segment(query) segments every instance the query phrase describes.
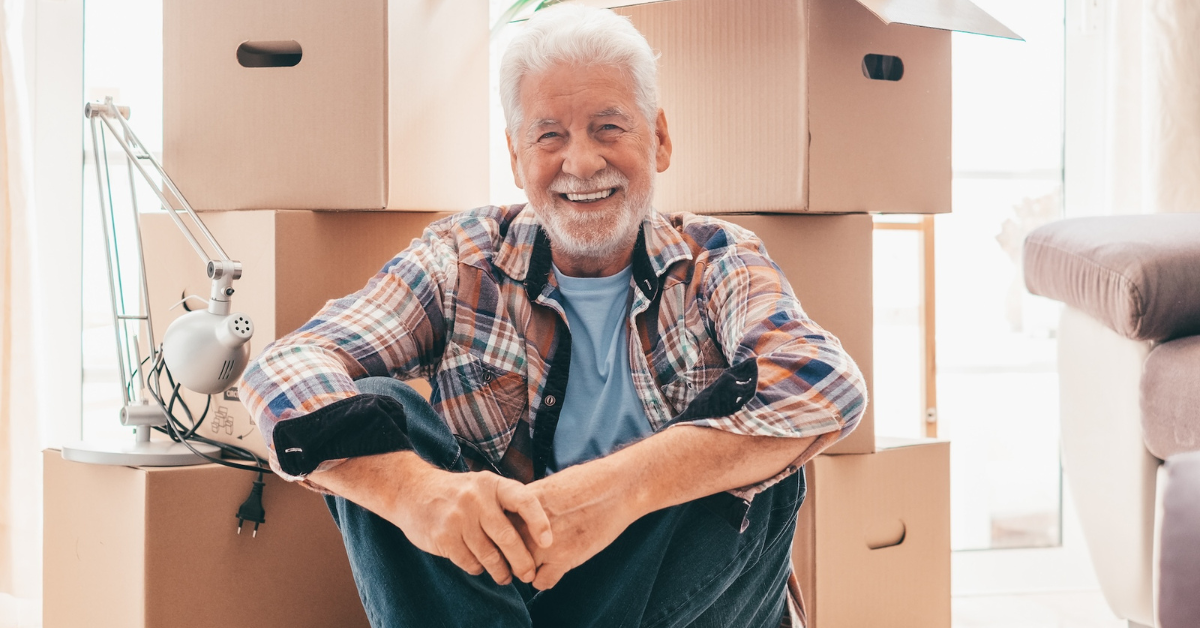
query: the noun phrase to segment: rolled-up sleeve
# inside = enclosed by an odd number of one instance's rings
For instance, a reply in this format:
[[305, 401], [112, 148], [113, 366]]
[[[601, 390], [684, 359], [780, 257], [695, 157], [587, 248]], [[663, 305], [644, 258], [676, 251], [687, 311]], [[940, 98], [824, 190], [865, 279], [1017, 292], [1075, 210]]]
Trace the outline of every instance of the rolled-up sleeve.
[[[379, 425], [393, 425], [387, 408], [358, 403], [352, 410], [343, 401], [359, 395], [353, 381], [368, 376], [386, 376], [407, 379], [430, 376], [435, 369], [443, 347], [451, 299], [447, 286], [453, 286], [456, 279], [456, 255], [451, 245], [438, 234], [439, 223], [433, 225], [408, 248], [395, 257], [357, 293], [329, 302], [305, 325], [268, 346], [249, 366], [240, 383], [243, 401], [267, 442], [272, 469], [287, 480], [301, 480], [309, 471], [330, 469], [357, 451], [355, 447], [303, 441], [364, 432], [395, 433], [390, 427], [381, 431]], [[284, 424], [290, 451], [303, 451], [306, 446], [351, 454], [305, 466], [301, 472], [294, 464], [281, 464], [275, 435]], [[392, 449], [400, 449], [404, 439], [401, 433]], [[362, 431], [344, 423], [362, 421]], [[370, 453], [388, 444], [375, 441]]]
[[720, 251], [714, 251], [703, 267], [701, 292], [706, 300], [705, 313], [730, 368], [696, 398], [675, 421], [747, 435], [794, 438], [816, 437], [816, 441], [795, 461], [776, 476], [732, 493], [748, 499], [795, 472], [808, 458], [849, 434], [857, 425], [867, 406], [866, 385], [860, 369], [838, 340], [806, 315], [785, 276], [756, 238], [744, 237]]

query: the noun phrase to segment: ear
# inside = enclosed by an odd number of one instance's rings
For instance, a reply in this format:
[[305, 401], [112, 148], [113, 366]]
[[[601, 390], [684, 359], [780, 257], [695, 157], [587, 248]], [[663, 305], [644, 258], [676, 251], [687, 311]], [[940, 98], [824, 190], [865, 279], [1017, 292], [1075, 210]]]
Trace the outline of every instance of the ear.
[[515, 184], [519, 189], [523, 189], [523, 185], [520, 174], [518, 163], [517, 153], [514, 147], [510, 130], [506, 128], [505, 133], [507, 145], [510, 157], [510, 163]]
[[656, 160], [657, 172], [661, 173], [669, 167], [672, 150], [672, 144], [670, 139], [664, 110], [660, 108], [656, 119], [655, 130], [655, 134], [658, 140], [658, 147], [656, 153]]

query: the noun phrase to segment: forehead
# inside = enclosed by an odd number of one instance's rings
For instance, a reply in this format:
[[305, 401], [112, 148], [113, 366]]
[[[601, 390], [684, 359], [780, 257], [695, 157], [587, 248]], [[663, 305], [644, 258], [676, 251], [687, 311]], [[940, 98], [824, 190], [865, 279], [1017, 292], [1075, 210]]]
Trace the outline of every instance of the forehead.
[[528, 121], [566, 118], [580, 116], [590, 117], [598, 114], [618, 112], [632, 116], [636, 110], [636, 98], [632, 79], [616, 65], [591, 65], [557, 64], [543, 71], [525, 75], [520, 82], [520, 97], [523, 116]]

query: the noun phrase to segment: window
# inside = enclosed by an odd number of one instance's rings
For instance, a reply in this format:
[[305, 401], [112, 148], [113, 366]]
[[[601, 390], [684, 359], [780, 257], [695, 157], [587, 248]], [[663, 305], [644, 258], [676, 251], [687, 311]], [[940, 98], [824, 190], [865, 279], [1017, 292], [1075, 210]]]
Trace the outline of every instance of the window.
[[[130, 122], [140, 138], [161, 159], [162, 130], [162, 0], [89, 0], [84, 7], [84, 97], [90, 101], [112, 96], [120, 104], [131, 107]], [[83, 138], [85, 160], [83, 186], [82, 342], [83, 366], [82, 430], [84, 439], [129, 436], [131, 430], [120, 425], [117, 412], [122, 404], [113, 328], [95, 168], [96, 156], [92, 154], [90, 127], [85, 127]], [[124, 299], [131, 308], [138, 302], [136, 258], [131, 254], [133, 250], [129, 179], [123, 151], [109, 139], [107, 150], [110, 162], [114, 212], [118, 233], [131, 239], [116, 244], [123, 250]], [[136, 172], [138, 209], [146, 211], [159, 207], [159, 200]], [[166, 325], [159, 322], [159, 335]], [[80, 123], [87, 125], [80, 114]]]

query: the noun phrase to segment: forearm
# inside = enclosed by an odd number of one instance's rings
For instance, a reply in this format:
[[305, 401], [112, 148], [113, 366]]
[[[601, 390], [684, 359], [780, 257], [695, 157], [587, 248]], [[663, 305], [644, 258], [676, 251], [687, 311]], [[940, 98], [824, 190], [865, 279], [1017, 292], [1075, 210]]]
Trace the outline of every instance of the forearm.
[[307, 478], [312, 483], [325, 490], [348, 500], [382, 516], [395, 510], [397, 504], [412, 483], [418, 481], [434, 468], [412, 451], [397, 451], [390, 453], [358, 457], [349, 459], [330, 470], [311, 473]]
[[631, 522], [651, 512], [716, 493], [746, 486], [771, 478], [793, 464], [802, 464], [836, 440], [836, 433], [802, 438], [746, 436], [709, 428], [681, 425], [666, 430], [608, 456], [569, 468], [548, 479], [581, 496], [594, 507], [620, 509]]
[[608, 456], [567, 468], [529, 486], [536, 491], [554, 529], [554, 545], [534, 556], [540, 565], [533, 586], [541, 590], [554, 586], [563, 575], [609, 545], [632, 523], [648, 513], [723, 491], [760, 482], [774, 476], [792, 464], [800, 464], [836, 439], [836, 433], [804, 438], [746, 436], [708, 428], [683, 425], [666, 430]]

